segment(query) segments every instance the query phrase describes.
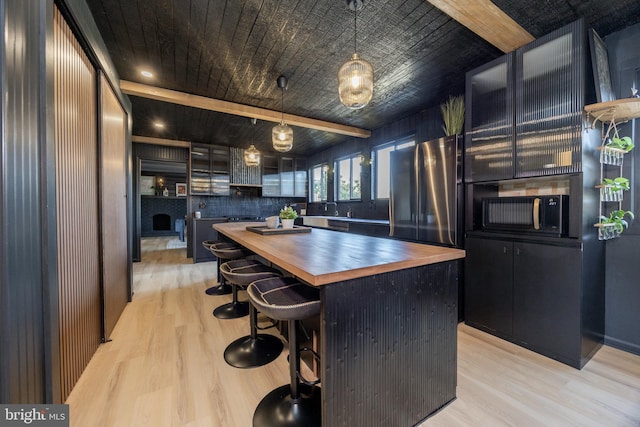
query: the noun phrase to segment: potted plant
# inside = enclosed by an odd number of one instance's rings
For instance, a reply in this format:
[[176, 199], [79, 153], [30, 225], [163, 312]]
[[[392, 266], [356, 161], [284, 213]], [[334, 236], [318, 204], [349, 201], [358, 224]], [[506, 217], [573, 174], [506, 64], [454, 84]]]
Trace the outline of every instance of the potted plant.
[[600, 224], [604, 225], [601, 230], [603, 235], [605, 239], [609, 239], [614, 237], [618, 237], [628, 226], [628, 222], [623, 218], [628, 215], [632, 219], [634, 219], [634, 215], [631, 211], [617, 210], [613, 210], [609, 216], [600, 216]]
[[465, 107], [464, 102], [464, 98], [461, 94], [460, 96], [450, 96], [448, 100], [445, 103], [441, 104], [441, 109], [443, 116], [444, 125], [442, 127], [446, 136], [462, 134], [464, 119]]
[[281, 210], [279, 215], [282, 223], [282, 228], [293, 228], [294, 221], [298, 216], [297, 212], [290, 206], [288, 206]]
[[622, 195], [623, 191], [628, 191], [630, 188], [630, 184], [628, 179], [624, 177], [617, 177], [615, 178], [604, 178], [599, 186], [602, 194], [601, 197], [603, 201], [620, 201], [623, 199]]
[[611, 139], [607, 141], [605, 145], [610, 148], [620, 149], [626, 152], [631, 151], [634, 147], [634, 145], [631, 138], [627, 136], [621, 138], [616, 135], [611, 138]]

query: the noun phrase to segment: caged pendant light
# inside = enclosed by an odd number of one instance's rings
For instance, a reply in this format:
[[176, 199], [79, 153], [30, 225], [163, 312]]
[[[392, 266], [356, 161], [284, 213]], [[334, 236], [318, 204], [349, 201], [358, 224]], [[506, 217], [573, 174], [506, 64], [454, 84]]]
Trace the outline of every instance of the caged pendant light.
[[[260, 153], [255, 147], [253, 143], [253, 137], [255, 132], [256, 131], [252, 130], [251, 144], [249, 148], [244, 150], [244, 161], [246, 165], [250, 167], [255, 166], [260, 166]], [[257, 121], [255, 118], [251, 119], [252, 127], [253, 129]]]
[[278, 86], [282, 91], [281, 107], [282, 113], [281, 123], [273, 127], [272, 132], [272, 139], [273, 147], [276, 151], [283, 152], [287, 152], [291, 150], [293, 145], [293, 131], [284, 121], [284, 111], [283, 106], [284, 92], [287, 86], [287, 81], [286, 77], [282, 75], [278, 77], [277, 82]]
[[357, 12], [362, 9], [364, 0], [346, 0], [349, 9], [354, 10], [354, 53], [349, 61], [342, 65], [338, 73], [339, 93], [340, 102], [350, 109], [360, 109], [367, 105], [372, 98], [373, 92], [373, 67], [368, 61], [361, 59], [357, 52]]

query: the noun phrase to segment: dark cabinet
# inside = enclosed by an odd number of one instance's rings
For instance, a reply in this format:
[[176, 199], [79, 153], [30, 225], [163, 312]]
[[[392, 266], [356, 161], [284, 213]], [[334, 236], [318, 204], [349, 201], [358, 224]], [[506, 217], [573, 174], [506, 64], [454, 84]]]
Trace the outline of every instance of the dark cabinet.
[[552, 357], [562, 359], [574, 359], [580, 355], [580, 346], [581, 332], [580, 325], [581, 293], [581, 258], [579, 249], [557, 246], [523, 243], [514, 243], [513, 334], [514, 338], [528, 347], [535, 348]]
[[193, 244], [193, 263], [212, 261], [218, 259], [207, 249], [203, 247], [202, 242], [206, 240], [218, 240], [218, 232], [212, 228], [213, 224], [227, 222], [227, 218], [208, 218], [204, 219], [192, 219], [191, 236]]
[[581, 367], [583, 330], [582, 255], [581, 248], [494, 239], [468, 237], [466, 243], [465, 278], [465, 320], [468, 324], [524, 346], [537, 352], [577, 367]]
[[229, 147], [212, 145], [196, 144], [192, 144], [191, 151], [191, 161], [190, 194], [195, 195], [230, 195], [229, 158]]
[[272, 155], [263, 155], [262, 196], [279, 197], [306, 197], [307, 193], [307, 179], [306, 160], [286, 156], [280, 157]]
[[473, 238], [468, 238], [466, 242], [465, 279], [465, 319], [468, 324], [487, 330], [500, 336], [513, 336], [513, 243], [505, 241]]
[[580, 20], [559, 29], [483, 66], [468, 72], [466, 78], [465, 155], [465, 182], [497, 181], [506, 179], [574, 173], [582, 171], [583, 166], [581, 162], [583, 106], [587, 103], [587, 82], [585, 70], [587, 55], [584, 22]]
[[513, 177], [513, 140], [514, 136], [513, 97], [514, 88], [513, 77], [513, 52], [496, 59], [485, 65], [467, 73], [466, 79], [465, 156], [465, 178], [468, 182], [508, 179]]

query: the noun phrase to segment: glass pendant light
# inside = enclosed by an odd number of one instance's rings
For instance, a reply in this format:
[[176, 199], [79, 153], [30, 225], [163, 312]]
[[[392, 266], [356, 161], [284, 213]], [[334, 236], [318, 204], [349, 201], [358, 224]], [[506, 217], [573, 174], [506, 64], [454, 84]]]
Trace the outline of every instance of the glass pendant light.
[[[252, 133], [251, 142], [252, 142], [249, 148], [244, 150], [244, 161], [246, 165], [250, 167], [255, 166], [260, 166], [260, 153], [254, 146], [253, 142], [255, 131], [252, 129]], [[255, 118], [251, 118], [252, 128], [253, 128], [255, 125], [257, 120]]]
[[293, 145], [293, 131], [284, 121], [284, 115], [283, 104], [284, 92], [287, 86], [287, 80], [285, 76], [279, 76], [277, 80], [278, 87], [282, 90], [282, 95], [281, 104], [282, 114], [281, 123], [273, 127], [272, 132], [272, 139], [273, 147], [276, 151], [283, 152], [287, 152], [291, 150]]
[[339, 94], [340, 101], [347, 107], [351, 109], [358, 109], [362, 108], [368, 104], [372, 98], [373, 92], [373, 67], [369, 62], [359, 57], [357, 53], [357, 13], [363, 6], [364, 0], [347, 0], [347, 4], [350, 9], [354, 11], [354, 53], [349, 61], [346, 62], [340, 69], [338, 74]]

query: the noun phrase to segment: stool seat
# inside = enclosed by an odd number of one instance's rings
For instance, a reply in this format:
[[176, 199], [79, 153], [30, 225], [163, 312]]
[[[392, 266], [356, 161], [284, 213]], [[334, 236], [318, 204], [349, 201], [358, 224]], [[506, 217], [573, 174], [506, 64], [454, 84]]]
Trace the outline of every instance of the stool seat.
[[314, 287], [300, 283], [298, 280], [292, 277], [281, 277], [277, 278], [271, 278], [254, 281], [247, 289], [248, 294], [252, 302], [260, 312], [274, 319], [283, 321], [304, 319], [319, 314], [320, 310], [320, 306], [319, 291]]
[[229, 261], [221, 265], [220, 270], [226, 280], [240, 286], [246, 287], [251, 283], [257, 280], [280, 275], [279, 271], [258, 261], [241, 259], [239, 260]]
[[253, 427], [318, 427], [322, 426], [321, 417], [321, 388], [301, 382], [300, 365], [300, 349], [297, 343], [300, 320], [309, 317], [319, 314], [321, 305], [319, 292], [316, 288], [306, 285], [291, 277], [261, 279], [253, 282], [248, 286], [247, 290], [251, 303], [259, 310], [268, 316], [277, 320], [288, 321], [289, 337], [289, 365], [290, 383], [275, 389], [266, 395], [261, 401], [254, 412], [253, 421]]
[[245, 257], [252, 255], [252, 252], [247, 249], [237, 245], [237, 244], [226, 242], [220, 242], [210, 245], [209, 249], [214, 255], [220, 259], [228, 260], [232, 260]]

